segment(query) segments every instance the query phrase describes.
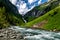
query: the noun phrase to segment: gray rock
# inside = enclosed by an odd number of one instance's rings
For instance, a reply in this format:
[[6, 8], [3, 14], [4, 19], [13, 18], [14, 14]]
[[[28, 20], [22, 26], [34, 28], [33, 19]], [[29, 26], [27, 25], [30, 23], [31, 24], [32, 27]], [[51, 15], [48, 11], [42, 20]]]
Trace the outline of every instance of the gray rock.
[[21, 32], [17, 32], [13, 30], [9, 29], [0, 29], [0, 40], [22, 40], [20, 39], [24, 40], [23, 37], [20, 33]]

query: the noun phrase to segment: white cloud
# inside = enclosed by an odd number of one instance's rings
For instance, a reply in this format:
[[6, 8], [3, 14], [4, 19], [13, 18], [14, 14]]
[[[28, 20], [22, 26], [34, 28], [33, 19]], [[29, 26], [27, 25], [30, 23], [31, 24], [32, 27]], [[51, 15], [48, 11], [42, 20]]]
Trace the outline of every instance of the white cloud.
[[26, 8], [24, 9], [19, 9], [19, 13], [22, 15], [26, 14], [26, 12], [30, 9]]
[[15, 5], [17, 1], [18, 0], [9, 0]]
[[38, 0], [28, 0], [28, 1], [30, 4]]
[[[33, 9], [36, 5], [34, 4], [31, 6], [31, 3], [34, 3], [34, 2], [39, 1], [36, 3], [39, 5], [41, 4], [41, 0], [28, 0], [28, 3], [25, 3], [25, 1], [20, 0], [17, 2], [17, 0], [10, 0], [12, 2], [12, 4], [14, 4], [15, 6], [17, 6], [19, 12], [22, 15], [23, 14], [23, 15], [26, 14], [26, 12], [30, 11], [31, 9]], [[29, 6], [31, 6], [31, 8], [29, 10], [27, 4], [30, 3]], [[16, 3], [18, 3], [16, 4]]]
[[23, 3], [23, 0], [20, 4], [20, 8], [22, 8], [22, 9], [26, 8], [26, 3]]
[[37, 3], [40, 5], [41, 4], [41, 0]]
[[[28, 9], [27, 5], [25, 8], [21, 8], [19, 9], [19, 13], [23, 16], [24, 15], [29, 11], [33, 9], [35, 6], [35, 5], [30, 8], [32, 9]], [[21, 6], [20, 5], [20, 7], [21, 7]]]
[[18, 10], [20, 14], [24, 14], [28, 11], [28, 7], [25, 5], [27, 4], [22, 1], [19, 6], [19, 9]]

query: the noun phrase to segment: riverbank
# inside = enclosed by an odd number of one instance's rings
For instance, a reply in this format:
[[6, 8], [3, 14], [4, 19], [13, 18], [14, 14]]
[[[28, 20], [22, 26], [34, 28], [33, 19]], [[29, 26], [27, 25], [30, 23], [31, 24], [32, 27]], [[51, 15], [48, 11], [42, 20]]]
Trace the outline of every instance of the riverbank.
[[55, 33], [60, 32], [60, 30], [52, 29], [54, 30], [49, 30], [37, 27], [23, 27], [21, 28], [33, 29], [39, 30], [43, 30], [51, 32], [57, 32]]
[[7, 29], [8, 28], [4, 29], [0, 29], [0, 40], [35, 40], [33, 39], [38, 40], [60, 40], [60, 32], [55, 32], [49, 31], [38, 29], [25, 28], [22, 28], [18, 26], [11, 26], [11, 27]]
[[[22, 28], [18, 26], [12, 26], [8, 29], [11, 29], [16, 32], [20, 34], [21, 35], [22, 34], [23, 35], [23, 39], [22, 40], [60, 40], [60, 32], [52, 32], [44, 30], [35, 29], [27, 28]], [[22, 39], [13, 39], [16, 40], [20, 40]], [[12, 38], [11, 40], [13, 40]], [[21, 37], [21, 36], [20, 35], [20, 37]]]
[[23, 38], [20, 33], [21, 32], [17, 32], [11, 29], [5, 28], [7, 29], [0, 29], [0, 40], [23, 40]]

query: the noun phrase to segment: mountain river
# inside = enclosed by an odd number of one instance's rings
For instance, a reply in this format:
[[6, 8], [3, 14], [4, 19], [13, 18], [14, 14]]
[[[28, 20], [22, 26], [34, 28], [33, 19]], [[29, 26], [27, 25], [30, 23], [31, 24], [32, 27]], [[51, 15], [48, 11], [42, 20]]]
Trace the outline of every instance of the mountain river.
[[23, 35], [25, 40], [60, 40], [60, 32], [51, 32], [43, 30], [33, 29], [26, 28], [22, 28], [18, 26], [13, 26], [8, 29], [16, 30], [14, 31], [21, 32], [19, 33]]

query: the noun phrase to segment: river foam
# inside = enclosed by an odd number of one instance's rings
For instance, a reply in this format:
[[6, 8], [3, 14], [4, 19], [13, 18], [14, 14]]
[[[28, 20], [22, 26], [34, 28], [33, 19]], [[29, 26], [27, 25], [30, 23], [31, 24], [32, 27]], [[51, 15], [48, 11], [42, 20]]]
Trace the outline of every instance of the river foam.
[[60, 40], [60, 32], [56, 33], [57, 32], [51, 32], [43, 30], [33, 29], [22, 28], [18, 26], [12, 26], [10, 29], [21, 32], [23, 36], [24, 35], [25, 35], [24, 38], [26, 40]]

